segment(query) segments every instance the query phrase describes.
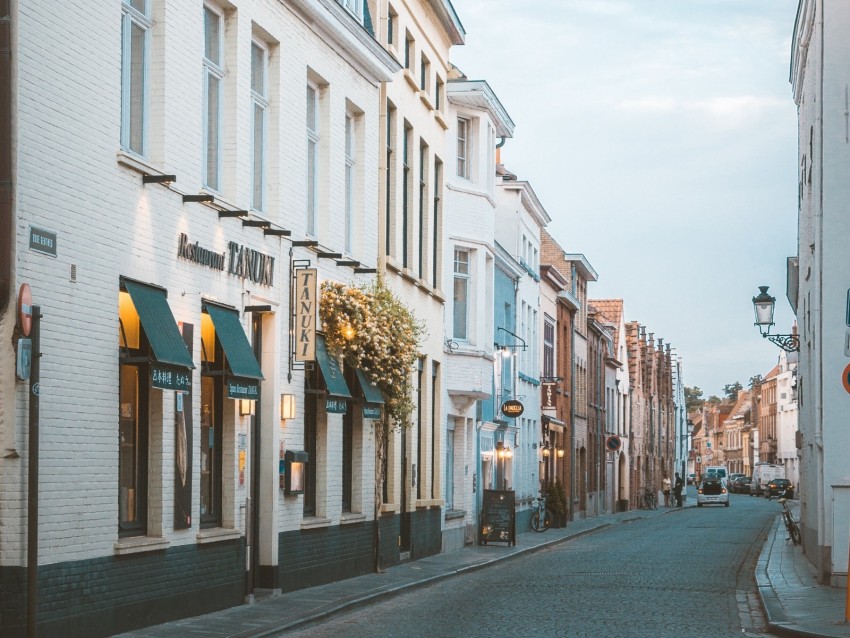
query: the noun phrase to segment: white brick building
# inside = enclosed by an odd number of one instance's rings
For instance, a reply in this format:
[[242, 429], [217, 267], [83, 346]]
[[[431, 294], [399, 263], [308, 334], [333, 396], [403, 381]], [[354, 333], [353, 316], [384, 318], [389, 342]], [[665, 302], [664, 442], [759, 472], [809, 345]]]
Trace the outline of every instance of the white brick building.
[[[290, 283], [294, 268], [316, 267], [318, 280], [367, 281], [356, 269], [376, 267], [380, 87], [400, 67], [372, 36], [369, 8], [358, 15], [331, 1], [184, 3], [161, 0], [126, 0], [109, 13], [90, 3], [67, 8], [38, 0], [13, 4], [12, 167], [15, 249], [10, 261], [15, 292], [25, 282], [41, 312], [39, 524], [40, 603], [39, 636], [94, 636], [238, 603], [254, 590], [302, 586], [373, 569], [374, 453], [354, 371], [344, 372], [353, 398], [327, 402], [328, 373], [291, 364]], [[1, 634], [24, 635], [29, 382], [15, 378], [14, 312], [0, 313], [0, 431], [4, 453], [0, 459]], [[278, 486], [283, 451], [309, 451], [304, 495], [288, 494]], [[295, 418], [281, 418], [282, 394], [295, 396]], [[334, 565], [335, 571], [307, 567], [307, 554]]]

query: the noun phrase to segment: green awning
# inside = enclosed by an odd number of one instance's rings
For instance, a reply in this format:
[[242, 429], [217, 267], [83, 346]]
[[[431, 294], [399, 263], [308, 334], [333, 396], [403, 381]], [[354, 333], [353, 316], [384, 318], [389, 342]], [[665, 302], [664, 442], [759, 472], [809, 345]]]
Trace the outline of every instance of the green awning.
[[238, 312], [234, 309], [221, 306], [208, 302], [204, 302], [204, 308], [209, 315], [215, 328], [216, 334], [226, 357], [229, 368], [229, 373], [236, 377], [248, 379], [265, 379], [239, 319]]
[[365, 402], [369, 404], [384, 404], [383, 396], [377, 386], [373, 384], [362, 370], [356, 368], [356, 375], [362, 391]]
[[329, 355], [324, 337], [321, 335], [316, 335], [316, 359], [326, 384], [327, 390], [330, 396], [347, 399], [351, 399], [352, 396], [344, 379], [342, 371], [337, 360]]
[[128, 279], [120, 279], [132, 300], [156, 362], [191, 369], [195, 367], [190, 354], [178, 328], [177, 323], [168, 305], [165, 290]]

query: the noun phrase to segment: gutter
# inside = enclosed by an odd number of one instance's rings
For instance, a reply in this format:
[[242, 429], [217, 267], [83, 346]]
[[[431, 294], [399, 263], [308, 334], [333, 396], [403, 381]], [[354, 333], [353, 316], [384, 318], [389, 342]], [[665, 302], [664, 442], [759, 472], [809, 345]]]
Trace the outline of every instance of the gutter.
[[11, 33], [11, 0], [0, 0], [0, 318], [6, 313], [12, 293], [13, 284], [12, 279], [14, 245], [12, 206], [12, 76]]

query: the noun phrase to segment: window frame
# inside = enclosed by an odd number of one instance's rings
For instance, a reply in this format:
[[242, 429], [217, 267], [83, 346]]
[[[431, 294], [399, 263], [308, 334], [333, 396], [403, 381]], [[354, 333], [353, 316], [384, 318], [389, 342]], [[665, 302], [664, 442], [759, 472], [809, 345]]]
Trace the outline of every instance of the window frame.
[[356, 166], [357, 120], [354, 113], [346, 111], [345, 118], [344, 171], [345, 175], [344, 234], [344, 252], [350, 256], [353, 252], [353, 238], [356, 186]]
[[471, 128], [471, 119], [459, 116], [457, 120], [457, 176], [469, 180], [471, 179], [470, 164], [471, 159], [470, 154]]
[[[266, 208], [266, 183], [267, 129], [268, 111], [270, 104], [268, 95], [269, 63], [269, 51], [267, 46], [259, 40], [252, 39], [251, 46], [251, 87], [250, 92], [252, 108], [251, 177], [251, 189], [252, 209], [261, 212]], [[255, 88], [255, 82], [254, 53], [255, 49], [261, 52], [260, 68], [262, 88], [259, 93]], [[258, 109], [261, 115], [260, 122], [260, 135], [261, 147], [257, 153], [257, 119]], [[259, 173], [259, 190], [257, 183]]]
[[[306, 92], [306, 127], [307, 155], [306, 187], [307, 201], [306, 211], [307, 217], [307, 235], [317, 237], [318, 190], [320, 159], [320, 144], [321, 140], [320, 121], [320, 88], [315, 84], [308, 81]], [[311, 116], [313, 120], [314, 128], [311, 128]], [[312, 105], [309, 99], [313, 96]]]
[[[462, 246], [455, 246], [453, 257], [453, 275], [452, 338], [459, 341], [468, 342], [470, 334], [469, 324], [470, 296], [472, 274], [471, 270], [472, 258], [472, 251]], [[463, 304], [463, 335], [458, 334], [459, 305], [458, 300], [458, 285], [463, 287], [465, 298]], [[459, 255], [466, 255], [466, 262], [459, 261]], [[466, 272], [459, 271], [459, 265], [465, 264]]]
[[[225, 71], [224, 64], [225, 17], [220, 8], [208, 3], [203, 3], [204, 21], [203, 84], [203, 184], [208, 189], [221, 192], [222, 160], [223, 100]], [[218, 62], [207, 57], [206, 44], [207, 35], [206, 30], [206, 20], [207, 12], [217, 17], [219, 36], [217, 40]], [[210, 113], [212, 105], [210, 101], [210, 79], [217, 80], [217, 94], [215, 123], [215, 150], [211, 157], [211, 130]]]
[[[199, 473], [199, 520], [200, 528], [213, 528], [223, 526], [223, 491], [224, 487], [223, 474], [224, 467], [223, 462], [224, 427], [225, 389], [224, 379], [225, 371], [225, 355], [211, 318], [206, 312], [202, 312], [201, 349], [201, 417], [199, 425], [200, 438], [199, 445], [200, 462]], [[209, 443], [209, 437], [205, 442], [203, 421], [204, 399], [204, 383], [207, 379], [212, 382], [212, 416], [213, 442], [211, 458], [208, 458], [208, 468], [211, 508], [212, 512], [202, 512], [204, 481], [203, 446]], [[208, 320], [213, 336], [212, 351], [213, 355], [210, 359], [204, 339], [204, 324]]]
[[[149, 87], [151, 35], [153, 23], [150, 17], [150, 1], [146, 0], [144, 11], [140, 11], [132, 5], [131, 0], [122, 0], [121, 55], [121, 122], [119, 140], [121, 149], [142, 157], [146, 157], [148, 148]], [[132, 138], [133, 69], [134, 61], [132, 57], [132, 31], [134, 26], [142, 28], [144, 48], [141, 70], [140, 105], [140, 148], [134, 148]]]

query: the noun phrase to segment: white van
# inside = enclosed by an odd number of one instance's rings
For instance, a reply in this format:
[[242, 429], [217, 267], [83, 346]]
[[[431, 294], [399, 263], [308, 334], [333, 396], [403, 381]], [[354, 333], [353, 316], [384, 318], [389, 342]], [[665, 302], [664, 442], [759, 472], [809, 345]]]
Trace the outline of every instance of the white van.
[[702, 480], [711, 477], [717, 477], [721, 479], [725, 487], [728, 479], [728, 474], [726, 466], [707, 466], [705, 470], [702, 475]]
[[763, 494], [768, 482], [776, 478], [785, 478], [785, 470], [784, 466], [765, 462], [761, 462], [756, 464], [753, 470], [752, 479], [750, 486], [750, 495], [755, 495], [759, 496]]

